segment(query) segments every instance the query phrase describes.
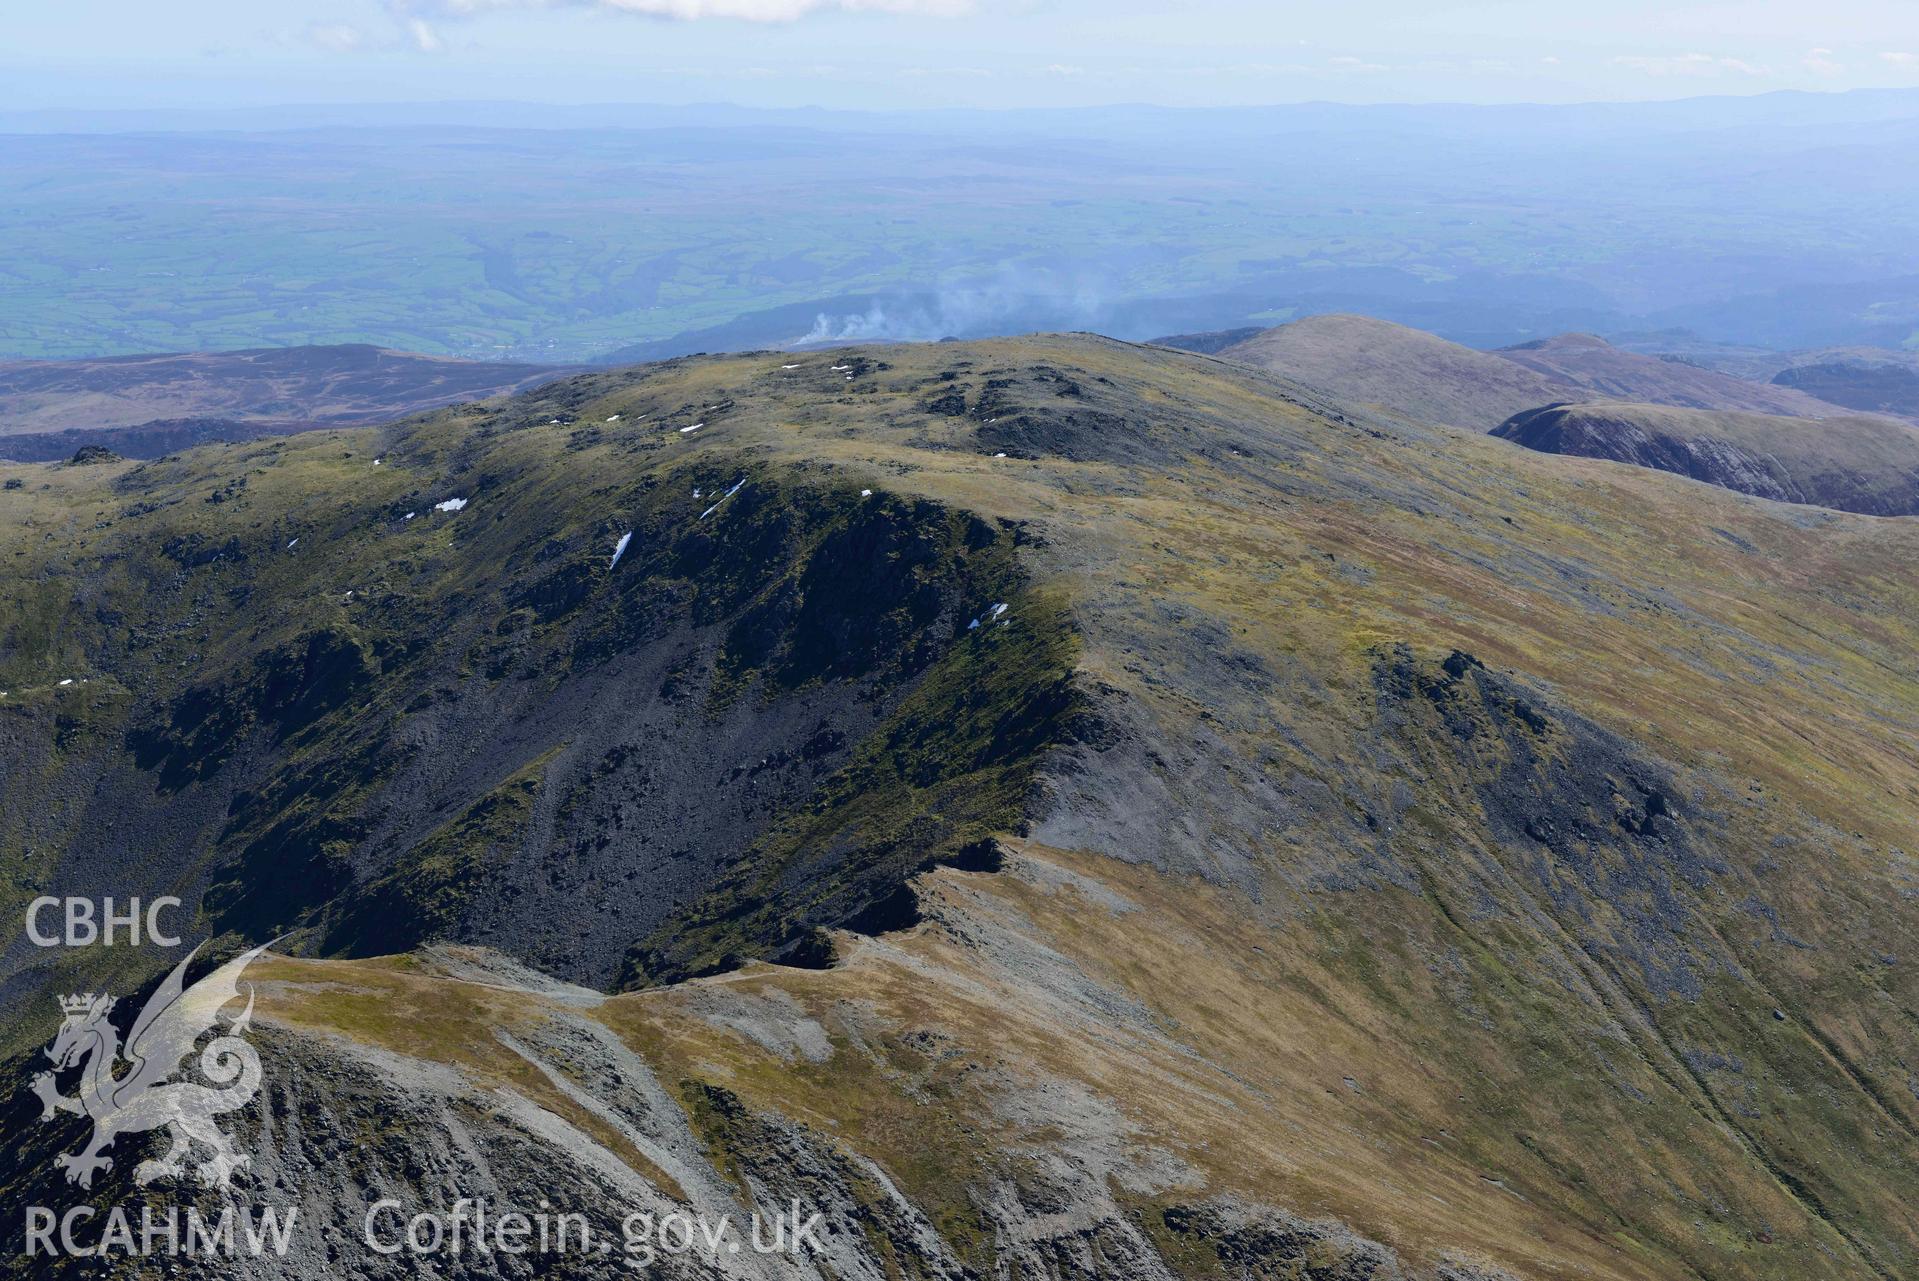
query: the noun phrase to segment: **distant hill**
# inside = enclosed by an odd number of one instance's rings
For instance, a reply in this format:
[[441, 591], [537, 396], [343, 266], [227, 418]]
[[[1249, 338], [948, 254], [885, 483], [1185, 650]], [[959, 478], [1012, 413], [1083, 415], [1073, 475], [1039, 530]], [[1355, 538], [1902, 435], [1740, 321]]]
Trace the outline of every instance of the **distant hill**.
[[1784, 351], [1710, 341], [1686, 330], [1611, 334], [1611, 346], [1670, 362], [1718, 372], [1739, 379], [1794, 390], [1843, 409], [1887, 414], [1919, 420], [1919, 352], [1898, 348], [1859, 345]]
[[1792, 364], [1772, 375], [1772, 383], [1853, 409], [1919, 419], [1919, 354], [1876, 348], [1843, 348], [1794, 354]]
[[1334, 314], [1310, 317], [1258, 333], [1218, 350], [1219, 357], [1260, 368], [1309, 384], [1343, 399], [1382, 406], [1419, 420], [1486, 431], [1521, 411], [1550, 403], [1584, 398], [1579, 392], [1500, 356], [1475, 350], [1415, 329], [1363, 316]]
[[1166, 346], [1201, 354], [1216, 354], [1227, 348], [1247, 341], [1266, 331], [1259, 326], [1251, 326], [1224, 330], [1162, 336], [1151, 340], [1152, 345]]
[[1624, 400], [1702, 409], [1732, 410], [1810, 418], [1836, 417], [1848, 412], [1844, 404], [1830, 403], [1792, 385], [1774, 385], [1684, 363], [1624, 350], [1593, 334], [1572, 333], [1498, 350], [1495, 354], [1552, 380], [1587, 393], [1581, 398]]
[[354, 344], [50, 361], [0, 361], [0, 455], [29, 460], [68, 455], [81, 445], [101, 442], [128, 456], [148, 456], [204, 440], [384, 421], [444, 405], [523, 390], [567, 371], [568, 367], [459, 360]]
[[0, 458], [21, 462], [50, 462], [70, 458], [80, 449], [111, 446], [112, 451], [125, 458], [152, 459], [204, 444], [242, 441], [310, 429], [318, 424], [263, 421], [240, 421], [228, 418], [192, 418], [188, 419], [162, 419], [127, 427], [99, 429], [73, 428], [62, 431], [0, 435]]
[[1750, 362], [1737, 373], [1618, 347], [1593, 334], [1568, 333], [1487, 353], [1420, 330], [1364, 316], [1331, 314], [1310, 317], [1263, 331], [1178, 335], [1158, 340], [1159, 344], [1212, 354], [1303, 382], [1341, 399], [1380, 406], [1420, 421], [1489, 431], [1528, 411], [1601, 401], [1812, 420], [1854, 417], [1861, 408], [1888, 413], [1919, 412], [1919, 363], [1900, 365], [1901, 353], [1873, 350], [1874, 359], [1859, 351], [1824, 353], [1828, 361], [1773, 374], [1788, 356]]
[[1642, 404], [1609, 402], [1548, 406], [1518, 414], [1492, 433], [1540, 452], [1611, 460], [1676, 473], [1743, 493], [1873, 515], [1919, 515], [1919, 431], [1886, 418], [1860, 416], [1820, 420]]

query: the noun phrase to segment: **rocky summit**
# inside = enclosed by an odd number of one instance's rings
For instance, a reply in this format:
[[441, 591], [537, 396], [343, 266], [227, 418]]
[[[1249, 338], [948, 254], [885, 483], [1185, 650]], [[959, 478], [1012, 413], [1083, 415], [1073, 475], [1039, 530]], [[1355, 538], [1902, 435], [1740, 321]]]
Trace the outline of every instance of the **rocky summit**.
[[[124, 1133], [83, 1194], [55, 1160], [86, 1145], [87, 1123], [19, 1090], [0, 1115], [6, 1205], [297, 1206], [285, 1255], [107, 1261], [108, 1274], [364, 1278], [636, 1275], [635, 1217], [805, 1219], [805, 1248], [775, 1256], [701, 1237], [647, 1257], [658, 1277], [1730, 1281], [1919, 1276], [1919, 864], [1919, 523], [1750, 498], [1654, 469], [1568, 456], [1339, 399], [1250, 366], [1178, 350], [1069, 336], [698, 358], [591, 374], [395, 422], [76, 466], [0, 465], [0, 864], [15, 917], [42, 894], [176, 895], [195, 974], [270, 942], [246, 972], [260, 1095], [222, 1120], [244, 1162], [226, 1189], [153, 1181], [161, 1139]], [[125, 1024], [179, 957], [124, 947], [45, 951], [20, 938], [3, 958], [10, 1070], [31, 1079], [73, 992], [121, 993]], [[400, 1251], [398, 1206], [455, 1213], [574, 1213], [620, 1245], [530, 1258], [489, 1249]], [[12, 1254], [10, 1275], [102, 1274], [102, 1263]]]

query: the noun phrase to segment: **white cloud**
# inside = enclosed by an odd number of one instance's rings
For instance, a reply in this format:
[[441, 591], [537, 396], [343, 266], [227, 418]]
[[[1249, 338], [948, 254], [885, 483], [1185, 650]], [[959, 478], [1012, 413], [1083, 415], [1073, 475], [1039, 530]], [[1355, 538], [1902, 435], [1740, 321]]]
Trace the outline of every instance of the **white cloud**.
[[1046, 69], [1047, 73], [1051, 75], [1069, 77], [1082, 75], [1086, 72], [1083, 67], [1072, 65], [1055, 63], [1049, 65]]
[[1814, 48], [1808, 52], [1802, 60], [1802, 66], [1817, 75], [1828, 76], [1840, 74], [1845, 68], [1835, 60], [1831, 49], [1823, 48]]
[[1899, 66], [1919, 66], [1919, 55], [1909, 52], [1888, 51], [1880, 54], [1881, 60]]
[[344, 54], [361, 52], [369, 48], [371, 43], [364, 31], [349, 24], [312, 23], [303, 31], [302, 37], [306, 43], [327, 52]]
[[418, 17], [407, 19], [404, 24], [407, 34], [416, 50], [425, 53], [439, 53], [444, 47], [444, 43], [431, 25]]
[[469, 19], [496, 12], [569, 8], [684, 22], [714, 19], [773, 24], [790, 23], [819, 13], [877, 13], [902, 15], [957, 16], [973, 12], [977, 0], [384, 0], [386, 8], [399, 29], [397, 39], [375, 41], [350, 26], [316, 24], [307, 34], [308, 41], [337, 52], [357, 52], [404, 47], [420, 53], [439, 53], [448, 46], [435, 22]]
[[1328, 60], [1329, 65], [1341, 71], [1370, 74], [1384, 73], [1392, 69], [1387, 65], [1368, 61], [1354, 56], [1335, 56]]
[[1109, 76], [1115, 78], [1155, 76], [1171, 76], [1213, 78], [1249, 76], [1305, 76], [1325, 74], [1325, 67], [1302, 64], [1242, 63], [1229, 65], [1168, 66], [1148, 65], [1121, 66], [1110, 69]]
[[901, 77], [916, 78], [956, 78], [989, 79], [994, 78], [997, 73], [991, 69], [978, 67], [957, 66], [936, 68], [930, 67], [912, 67], [902, 68], [898, 73]]
[[1735, 58], [1695, 52], [1678, 55], [1616, 57], [1612, 60], [1614, 64], [1655, 76], [1698, 77], [1713, 77], [1730, 74], [1752, 77], [1770, 76], [1770, 68]]
[[430, 14], [450, 18], [469, 17], [490, 11], [517, 8], [579, 7], [671, 20], [727, 19], [768, 23], [790, 22], [824, 12], [863, 12], [949, 16], [972, 12], [974, 0], [390, 0], [397, 11]]
[[438, 32], [424, 19], [407, 15], [398, 5], [390, 5], [399, 28], [397, 32], [375, 33], [349, 23], [312, 23], [302, 30], [283, 34], [283, 41], [303, 43], [326, 52], [346, 55], [369, 54], [390, 54], [406, 51], [437, 53], [446, 47]]

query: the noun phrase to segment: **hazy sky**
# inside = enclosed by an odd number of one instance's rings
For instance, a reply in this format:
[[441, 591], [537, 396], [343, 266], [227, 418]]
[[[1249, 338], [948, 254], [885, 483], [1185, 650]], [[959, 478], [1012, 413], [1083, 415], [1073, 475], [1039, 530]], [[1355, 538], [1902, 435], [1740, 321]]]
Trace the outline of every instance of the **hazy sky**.
[[1189, 0], [1173, 4], [1132, 0], [267, 0], [61, 0], [12, 7], [0, 47], [0, 107], [225, 106], [269, 103], [504, 98], [562, 102], [697, 102], [858, 107], [1080, 105], [1125, 101], [1226, 105], [1328, 98], [1347, 101], [1641, 99], [1724, 93], [1919, 85], [1919, 5], [1909, 0], [1796, 0], [1695, 3], [1684, 0], [1482, 0], [1473, 4], [1432, 0]]

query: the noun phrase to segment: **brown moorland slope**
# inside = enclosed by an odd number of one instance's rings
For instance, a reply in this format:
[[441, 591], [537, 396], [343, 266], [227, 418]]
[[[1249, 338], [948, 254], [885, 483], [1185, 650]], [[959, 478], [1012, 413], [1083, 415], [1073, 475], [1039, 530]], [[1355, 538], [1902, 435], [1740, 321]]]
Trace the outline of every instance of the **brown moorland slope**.
[[1219, 357], [1303, 382], [1346, 401], [1387, 407], [1416, 421], [1488, 430], [1518, 412], [1552, 402], [1581, 398], [1577, 390], [1493, 354], [1481, 352], [1412, 328], [1357, 315], [1317, 315], [1273, 328], [1218, 350]]

